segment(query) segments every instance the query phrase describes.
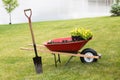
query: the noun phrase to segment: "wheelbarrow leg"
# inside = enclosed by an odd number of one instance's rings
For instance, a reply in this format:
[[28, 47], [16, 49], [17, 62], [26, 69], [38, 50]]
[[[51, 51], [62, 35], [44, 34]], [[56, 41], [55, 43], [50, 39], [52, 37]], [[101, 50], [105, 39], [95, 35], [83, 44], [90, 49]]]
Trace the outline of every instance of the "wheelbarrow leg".
[[57, 67], [56, 55], [54, 54], [52, 55], [54, 55], [55, 67]]
[[59, 63], [61, 63], [60, 56], [60, 54], [58, 54], [58, 59]]
[[55, 54], [56, 53], [52, 53], [54, 56], [55, 67], [57, 67], [57, 64], [58, 62], [61, 63], [60, 56], [60, 54], [58, 54], [58, 60], [57, 58]]
[[71, 56], [66, 63], [65, 66], [67, 66], [67, 65], [74, 56]]

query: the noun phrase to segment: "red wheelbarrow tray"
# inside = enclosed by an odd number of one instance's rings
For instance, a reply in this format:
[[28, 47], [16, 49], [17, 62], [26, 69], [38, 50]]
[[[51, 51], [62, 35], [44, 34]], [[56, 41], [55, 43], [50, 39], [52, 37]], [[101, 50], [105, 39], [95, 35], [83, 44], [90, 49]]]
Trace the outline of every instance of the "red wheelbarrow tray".
[[[68, 38], [59, 38], [51, 40], [43, 44], [51, 51], [62, 52], [76, 53], [90, 40], [92, 39], [86, 40], [74, 41], [73, 42], [71, 37], [70, 37], [66, 37]], [[52, 42], [54, 43], [49, 43]]]

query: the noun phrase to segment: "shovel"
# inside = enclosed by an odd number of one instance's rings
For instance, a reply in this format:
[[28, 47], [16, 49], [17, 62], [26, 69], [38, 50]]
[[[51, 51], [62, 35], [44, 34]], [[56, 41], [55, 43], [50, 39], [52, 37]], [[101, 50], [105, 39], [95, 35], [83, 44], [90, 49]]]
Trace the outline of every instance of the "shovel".
[[34, 56], [33, 60], [35, 68], [37, 74], [39, 74], [43, 72], [42, 67], [42, 57], [39, 57], [37, 53], [37, 50], [35, 41], [34, 34], [32, 28], [31, 18], [32, 14], [32, 10], [31, 9], [27, 9], [23, 11], [25, 12], [24, 13], [27, 18], [28, 18], [29, 24], [30, 29], [32, 38], [33, 45], [35, 54], [35, 58]]

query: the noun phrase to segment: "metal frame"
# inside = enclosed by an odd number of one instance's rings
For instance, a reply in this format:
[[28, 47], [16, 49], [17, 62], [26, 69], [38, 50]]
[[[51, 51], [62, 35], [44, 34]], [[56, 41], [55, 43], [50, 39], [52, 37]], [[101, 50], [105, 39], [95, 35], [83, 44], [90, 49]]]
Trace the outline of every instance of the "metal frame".
[[52, 53], [54, 56], [55, 67], [57, 67], [57, 64], [58, 62], [61, 63], [60, 54], [58, 54], [58, 60], [55, 53]]
[[[55, 67], [57, 67], [57, 63], [61, 63], [61, 61], [60, 54], [51, 53], [54, 55], [54, 59]], [[67, 61], [65, 64], [66, 67], [68, 64], [74, 56], [71, 56]], [[57, 55], [59, 56], [56, 56]]]

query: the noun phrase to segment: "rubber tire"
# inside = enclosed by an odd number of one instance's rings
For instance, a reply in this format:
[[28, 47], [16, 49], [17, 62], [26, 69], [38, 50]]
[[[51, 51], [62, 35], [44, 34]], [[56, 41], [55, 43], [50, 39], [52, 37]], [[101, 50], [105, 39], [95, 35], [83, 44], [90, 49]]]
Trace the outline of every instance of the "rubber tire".
[[[98, 56], [96, 51], [90, 48], [87, 48], [85, 49], [80, 53], [84, 55], [89, 52], [93, 54], [94, 56]], [[83, 63], [87, 63], [98, 62], [96, 61], [99, 60], [94, 58], [92, 62], [85, 62], [87, 61], [83, 58], [85, 57], [80, 57], [81, 62]]]

